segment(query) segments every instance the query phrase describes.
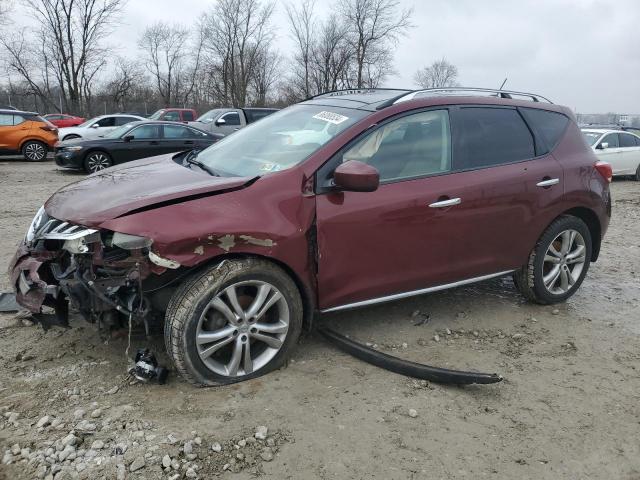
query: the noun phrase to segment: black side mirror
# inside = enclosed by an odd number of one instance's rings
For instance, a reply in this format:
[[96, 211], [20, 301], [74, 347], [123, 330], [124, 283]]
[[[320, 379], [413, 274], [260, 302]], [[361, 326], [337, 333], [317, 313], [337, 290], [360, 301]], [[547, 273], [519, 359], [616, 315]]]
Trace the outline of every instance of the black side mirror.
[[123, 137], [124, 142], [128, 142], [132, 141], [135, 137], [132, 135], [125, 135], [127, 136]]

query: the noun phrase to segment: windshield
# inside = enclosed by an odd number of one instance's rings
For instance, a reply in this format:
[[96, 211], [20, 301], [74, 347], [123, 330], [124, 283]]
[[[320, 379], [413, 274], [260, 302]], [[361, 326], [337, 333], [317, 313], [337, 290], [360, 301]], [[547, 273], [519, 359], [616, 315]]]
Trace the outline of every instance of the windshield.
[[101, 117], [96, 117], [92, 118], [77, 126], [80, 127], [87, 127], [95, 121], [99, 119]]
[[210, 123], [218, 117], [223, 111], [222, 109], [215, 109], [209, 111], [202, 115], [196, 120], [199, 122], [206, 123]]
[[116, 128], [110, 131], [103, 135], [101, 136], [104, 138], [110, 138], [112, 139], [119, 138], [122, 136], [134, 126], [134, 125], [130, 124], [126, 124]]
[[275, 113], [232, 134], [201, 152], [197, 159], [214, 170], [226, 176], [246, 176], [253, 177], [290, 168], [300, 163], [345, 129], [371, 113], [365, 111], [328, 106], [312, 105], [296, 105]]
[[164, 112], [164, 111], [165, 110], [161, 109], [152, 114], [149, 118], [151, 120], [156, 120], [160, 119], [160, 118]]
[[583, 135], [589, 146], [593, 146], [601, 136], [602, 135], [601, 133], [593, 132], [588, 132], [582, 131]]

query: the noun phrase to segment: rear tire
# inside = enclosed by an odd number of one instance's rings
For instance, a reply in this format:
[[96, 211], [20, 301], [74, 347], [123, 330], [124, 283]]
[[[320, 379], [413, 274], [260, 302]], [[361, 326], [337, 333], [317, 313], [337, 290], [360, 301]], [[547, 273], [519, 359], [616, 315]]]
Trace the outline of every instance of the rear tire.
[[112, 159], [106, 152], [102, 151], [95, 151], [89, 153], [86, 157], [84, 161], [84, 168], [86, 172], [90, 174], [98, 172], [110, 167], [113, 165]]
[[197, 385], [210, 386], [234, 383], [261, 376], [282, 366], [299, 337], [302, 328], [303, 306], [299, 291], [292, 279], [279, 267], [266, 260], [249, 258], [225, 260], [184, 282], [172, 296], [166, 312], [164, 337], [167, 351], [172, 358], [176, 369], [187, 381]]
[[639, 181], [640, 183], [640, 163], [636, 171], [635, 178], [634, 176], [635, 181]]
[[27, 141], [22, 147], [21, 151], [24, 157], [27, 161], [31, 161], [36, 162], [44, 160], [46, 158], [48, 149], [47, 145], [39, 141]]
[[562, 302], [571, 297], [580, 286], [589, 268], [592, 250], [592, 241], [590, 232], [586, 224], [579, 218], [567, 215], [563, 215], [554, 221], [545, 231], [530, 254], [528, 263], [519, 270], [513, 274], [514, 283], [520, 292], [530, 301], [542, 304], [552, 304]]

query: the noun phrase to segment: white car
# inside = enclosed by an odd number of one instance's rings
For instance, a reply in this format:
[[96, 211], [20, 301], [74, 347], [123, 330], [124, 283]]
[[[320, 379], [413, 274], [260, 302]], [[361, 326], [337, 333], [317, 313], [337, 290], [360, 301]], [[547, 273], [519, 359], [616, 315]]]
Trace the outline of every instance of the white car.
[[58, 129], [58, 138], [62, 141], [74, 139], [95, 139], [103, 136], [110, 131], [118, 127], [135, 121], [146, 120], [145, 118], [136, 115], [120, 114], [107, 115], [99, 116], [86, 121], [78, 126]]
[[640, 137], [634, 134], [627, 132], [618, 130], [598, 129], [582, 129], [583, 134], [588, 143], [592, 148], [599, 159], [608, 163], [612, 166], [614, 176], [634, 176], [635, 180], [640, 181]]

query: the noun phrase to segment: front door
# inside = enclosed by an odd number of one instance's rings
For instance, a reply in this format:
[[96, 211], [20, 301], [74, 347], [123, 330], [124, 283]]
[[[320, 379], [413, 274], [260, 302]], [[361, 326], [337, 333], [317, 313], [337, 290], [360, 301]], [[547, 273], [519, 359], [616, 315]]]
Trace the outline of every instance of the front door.
[[129, 141], [124, 143], [124, 147], [121, 153], [121, 157], [113, 160], [117, 163], [130, 161], [155, 156], [164, 153], [162, 148], [160, 126], [159, 124], [147, 124], [136, 127], [128, 132], [125, 136], [131, 136], [134, 138]]

